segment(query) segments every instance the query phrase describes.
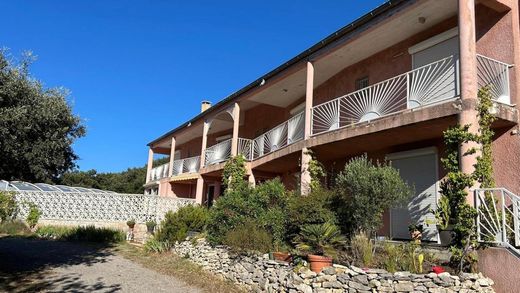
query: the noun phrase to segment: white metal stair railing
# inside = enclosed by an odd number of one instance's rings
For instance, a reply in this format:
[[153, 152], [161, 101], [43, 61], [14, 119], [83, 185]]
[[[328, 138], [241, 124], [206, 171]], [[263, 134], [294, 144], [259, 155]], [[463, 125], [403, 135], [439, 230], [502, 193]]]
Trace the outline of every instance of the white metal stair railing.
[[[312, 123], [311, 127], [313, 135], [352, 125], [358, 123], [375, 119], [406, 109], [433, 103], [446, 99], [446, 95], [456, 87], [454, 56], [450, 56], [367, 87], [318, 105], [311, 108]], [[454, 95], [447, 98], [455, 98], [455, 93]]]
[[253, 157], [253, 140], [249, 139], [242, 138], [238, 138], [238, 154], [240, 154], [244, 156], [244, 157], [247, 161], [251, 161]]
[[219, 163], [227, 160], [231, 155], [231, 139], [230, 139], [223, 141], [216, 144], [210, 147], [205, 150], [205, 166], [206, 166]]
[[510, 105], [509, 71], [510, 65], [494, 59], [481, 55], [477, 55], [477, 69], [478, 83], [479, 89], [488, 85], [493, 100]]
[[184, 160], [182, 159], [178, 160], [175, 160], [172, 164], [172, 175], [175, 176], [183, 173], [183, 168]]
[[168, 163], [152, 168], [150, 175], [149, 181], [153, 181], [160, 180], [160, 179], [168, 177], [169, 171], [169, 163]]
[[304, 138], [304, 112], [297, 114], [286, 121], [282, 123], [263, 134], [253, 140], [253, 159], [256, 159], [300, 140]]
[[514, 251], [520, 255], [520, 197], [516, 195], [504, 188], [475, 189], [475, 206], [477, 210], [477, 238], [479, 242], [485, 242], [492, 243], [506, 247]]

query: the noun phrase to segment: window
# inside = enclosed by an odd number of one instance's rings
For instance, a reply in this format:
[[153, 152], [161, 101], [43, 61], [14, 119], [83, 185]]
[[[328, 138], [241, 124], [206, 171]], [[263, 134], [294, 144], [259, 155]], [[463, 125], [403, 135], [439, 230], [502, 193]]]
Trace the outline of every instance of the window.
[[369, 86], [369, 81], [368, 76], [367, 76], [360, 78], [356, 80], [355, 85], [355, 89], [358, 90], [365, 88]]

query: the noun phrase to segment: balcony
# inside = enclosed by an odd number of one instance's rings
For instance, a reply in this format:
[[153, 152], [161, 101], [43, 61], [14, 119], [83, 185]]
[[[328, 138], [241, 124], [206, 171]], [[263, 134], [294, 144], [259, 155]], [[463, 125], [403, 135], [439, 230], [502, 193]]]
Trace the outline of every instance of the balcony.
[[172, 165], [172, 175], [175, 176], [182, 174], [196, 173], [199, 171], [200, 165], [200, 156], [194, 156], [196, 157], [192, 157], [183, 159], [175, 160]]
[[[431, 105], [459, 97], [459, 73], [457, 56], [450, 56], [362, 89], [312, 107], [311, 112], [312, 119], [311, 124], [312, 135], [320, 134], [397, 113], [404, 110]], [[488, 87], [494, 100], [501, 103], [509, 104], [509, 71], [510, 65], [478, 54], [477, 61], [478, 84], [479, 88]]]
[[164, 178], [168, 177], [169, 173], [169, 163], [168, 163], [152, 168], [149, 176], [150, 176], [149, 180], [147, 182], [159, 180], [163, 178]]

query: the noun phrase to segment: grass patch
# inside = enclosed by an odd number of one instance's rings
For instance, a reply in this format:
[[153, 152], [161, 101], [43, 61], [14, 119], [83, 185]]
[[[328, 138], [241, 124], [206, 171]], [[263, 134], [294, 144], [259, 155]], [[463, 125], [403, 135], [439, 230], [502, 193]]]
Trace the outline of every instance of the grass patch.
[[203, 270], [202, 268], [189, 260], [178, 256], [170, 252], [160, 253], [147, 253], [141, 248], [125, 243], [118, 245], [114, 250], [124, 257], [140, 264], [147, 268], [154, 270], [163, 274], [175, 277], [180, 279], [191, 285], [198, 287], [206, 292], [246, 292], [231, 282], [223, 280], [214, 274]]
[[8, 220], [6, 221], [2, 221], [0, 224], [0, 234], [7, 234], [13, 236], [28, 236], [32, 234], [31, 230], [29, 228], [24, 222], [18, 220], [14, 220], [12, 221]]
[[36, 236], [43, 238], [57, 240], [73, 241], [103, 243], [119, 243], [125, 241], [125, 233], [119, 230], [107, 228], [99, 228], [92, 226], [86, 226], [84, 227], [80, 226], [76, 227], [56, 226], [52, 226], [43, 226], [38, 228], [36, 232]]

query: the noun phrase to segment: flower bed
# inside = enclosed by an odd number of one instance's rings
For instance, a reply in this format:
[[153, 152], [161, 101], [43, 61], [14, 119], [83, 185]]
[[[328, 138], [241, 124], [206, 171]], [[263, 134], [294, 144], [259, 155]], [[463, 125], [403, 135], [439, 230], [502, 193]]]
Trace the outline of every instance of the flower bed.
[[493, 281], [479, 274], [462, 274], [458, 276], [454, 276], [447, 273], [412, 274], [408, 272], [397, 272], [393, 274], [381, 269], [363, 269], [352, 266], [336, 266], [324, 269], [319, 275], [304, 267], [297, 268], [287, 263], [270, 260], [267, 255], [238, 255], [231, 252], [224, 246], [211, 247], [204, 239], [199, 239], [194, 243], [187, 241], [177, 243], [171, 250], [180, 256], [187, 257], [207, 270], [218, 274], [225, 278], [243, 286], [249, 291], [288, 292], [424, 292], [495, 292], [492, 288]]

